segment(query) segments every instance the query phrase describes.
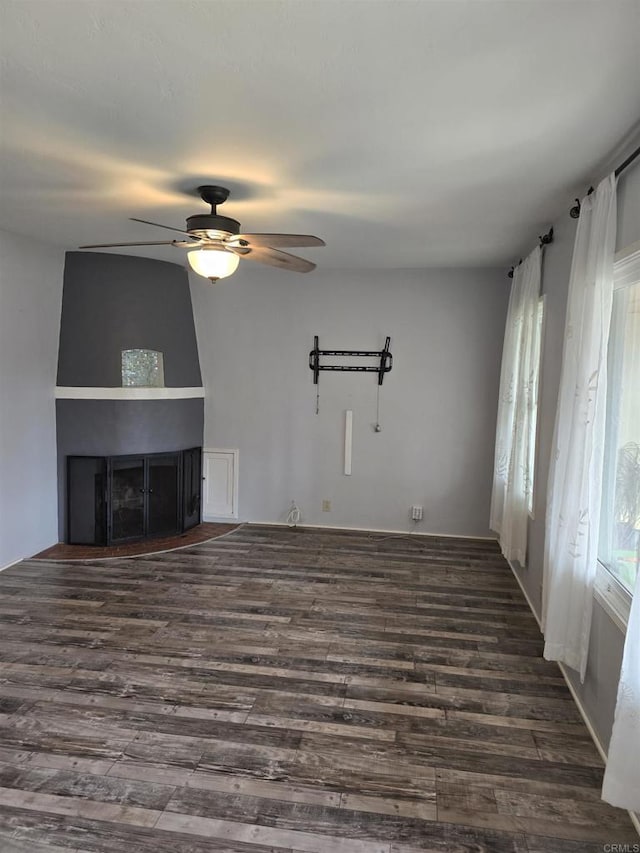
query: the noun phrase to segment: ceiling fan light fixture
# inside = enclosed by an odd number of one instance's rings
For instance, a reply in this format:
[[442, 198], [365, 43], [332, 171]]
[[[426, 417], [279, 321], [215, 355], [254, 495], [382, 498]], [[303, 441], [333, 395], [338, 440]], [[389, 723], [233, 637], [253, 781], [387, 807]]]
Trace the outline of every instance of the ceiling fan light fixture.
[[228, 198], [229, 189], [215, 185], [203, 185], [197, 189], [204, 203], [211, 205], [211, 213], [187, 217], [185, 230], [133, 217], [132, 221], [161, 228], [183, 236], [179, 240], [175, 237], [171, 240], [82, 245], [79, 249], [105, 249], [110, 248], [171, 245], [176, 248], [186, 249], [190, 267], [198, 274], [214, 282], [231, 275], [235, 272], [241, 258], [298, 273], [306, 273], [315, 269], [316, 264], [296, 255], [281, 251], [279, 247], [292, 247], [301, 246], [316, 247], [325, 245], [323, 240], [313, 235], [272, 233], [242, 233], [239, 221], [217, 214], [217, 207]]
[[240, 260], [239, 256], [222, 248], [205, 246], [188, 252], [188, 260], [191, 267], [196, 273], [214, 282], [221, 278], [228, 277], [236, 271]]

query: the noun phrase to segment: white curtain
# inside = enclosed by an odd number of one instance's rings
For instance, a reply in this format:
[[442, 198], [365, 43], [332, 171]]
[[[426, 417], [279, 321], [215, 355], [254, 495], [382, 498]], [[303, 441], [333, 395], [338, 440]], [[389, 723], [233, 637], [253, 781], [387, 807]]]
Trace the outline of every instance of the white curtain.
[[635, 811], [640, 811], [640, 596], [640, 572], [638, 572], [627, 629], [614, 723], [609, 748], [602, 793], [602, 798], [613, 805]]
[[542, 251], [538, 246], [514, 271], [506, 323], [501, 372], [490, 522], [490, 528], [498, 533], [502, 552], [507, 559], [524, 565], [526, 561], [528, 518], [533, 482], [533, 467], [540, 348], [539, 329], [539, 305]]
[[[612, 558], [614, 554], [614, 528], [616, 521], [616, 486], [625, 487], [624, 474], [621, 483], [616, 481], [618, 456], [628, 439], [640, 441], [640, 310], [640, 257], [639, 252], [636, 260], [629, 272], [629, 279], [614, 292], [611, 340], [609, 356], [609, 379], [614, 381], [609, 393], [609, 409], [619, 417], [610, 417], [607, 426], [607, 450], [612, 450], [609, 468], [610, 490], [607, 518], [602, 530], [609, 533], [608, 541], [600, 544], [600, 553]], [[640, 812], [640, 655], [640, 568], [637, 568], [630, 615], [627, 627], [614, 722], [610, 744], [602, 794], [603, 799], [617, 806]]]
[[613, 291], [613, 270], [616, 232], [616, 182], [613, 174], [601, 181], [596, 191], [582, 200], [570, 277], [563, 357], [547, 501], [543, 607], [544, 655], [546, 659], [561, 661], [579, 672], [583, 682], [586, 668], [596, 567], [601, 497], [607, 381], [607, 350]]

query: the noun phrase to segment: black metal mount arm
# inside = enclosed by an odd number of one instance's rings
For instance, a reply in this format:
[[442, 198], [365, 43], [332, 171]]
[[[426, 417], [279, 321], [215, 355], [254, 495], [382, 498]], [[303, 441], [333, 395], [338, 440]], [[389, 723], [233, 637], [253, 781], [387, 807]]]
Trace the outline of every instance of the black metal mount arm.
[[[317, 334], [314, 338], [314, 347], [309, 354], [309, 366], [313, 373], [313, 381], [317, 386], [320, 371], [348, 372], [366, 372], [378, 374], [378, 384], [382, 386], [384, 375], [392, 369], [392, 355], [389, 350], [390, 344], [390, 336], [386, 337], [384, 349], [380, 351], [342, 350], [319, 350], [319, 339]], [[335, 365], [322, 365], [319, 360], [323, 356], [379, 358], [379, 366]]]

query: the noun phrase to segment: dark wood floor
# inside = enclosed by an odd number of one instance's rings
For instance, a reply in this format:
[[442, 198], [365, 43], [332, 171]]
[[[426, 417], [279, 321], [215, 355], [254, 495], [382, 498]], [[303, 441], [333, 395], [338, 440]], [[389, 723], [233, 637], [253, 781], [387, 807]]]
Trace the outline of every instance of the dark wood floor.
[[0, 574], [0, 850], [9, 852], [216, 853], [416, 853], [423, 850], [444, 853], [602, 853], [603, 845], [639, 842], [627, 814], [601, 802], [602, 764], [555, 665], [542, 660], [538, 628], [495, 545], [478, 540], [402, 539], [355, 533], [246, 526], [223, 538], [176, 552], [99, 563], [27, 561]]

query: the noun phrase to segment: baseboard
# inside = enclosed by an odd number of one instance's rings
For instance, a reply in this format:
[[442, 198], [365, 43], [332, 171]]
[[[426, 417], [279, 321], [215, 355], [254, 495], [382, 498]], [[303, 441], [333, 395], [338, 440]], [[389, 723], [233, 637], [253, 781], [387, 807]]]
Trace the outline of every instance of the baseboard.
[[270, 526], [279, 527], [300, 527], [318, 529], [361, 532], [367, 533], [381, 533], [394, 534], [399, 536], [418, 537], [422, 536], [427, 537], [476, 540], [492, 542], [497, 542], [497, 538], [493, 536], [468, 535], [460, 534], [444, 533], [421, 531], [413, 531], [398, 529], [372, 528], [353, 527], [349, 526], [315, 524], [304, 522], [300, 522], [296, 525], [288, 525], [284, 522], [265, 521], [253, 520], [250, 521], [246, 520], [243, 523], [250, 525]]
[[13, 566], [23, 561], [27, 560], [32, 559], [33, 553], [39, 553], [56, 544], [57, 544], [58, 540], [52, 541], [48, 545], [44, 545], [37, 547], [35, 551], [27, 555], [20, 557], [5, 565], [0, 567], [0, 572]]
[[511, 561], [507, 560], [507, 562], [518, 584], [537, 623], [541, 633], [542, 633], [542, 626], [541, 619], [534, 606], [520, 578]]
[[237, 523], [244, 523], [239, 521], [237, 515], [229, 516], [212, 516], [202, 515], [202, 522], [211, 523], [230, 523], [228, 524]]
[[607, 762], [607, 753], [597, 733], [592, 725], [586, 710], [571, 680], [564, 664], [560, 662], [556, 662], [558, 665], [571, 694], [574, 701], [577, 706], [579, 711], [603, 762]]
[[0, 567], [0, 572], [11, 567], [12, 566], [17, 564], [21, 562], [27, 558], [21, 557], [5, 565]]
[[[595, 745], [605, 765], [607, 761], [607, 753], [599, 737], [591, 725], [589, 718], [579, 696], [576, 692], [574, 687], [568, 675], [566, 668], [563, 663], [557, 662], [574, 701], [579, 711]], [[631, 811], [628, 811], [629, 816], [637, 832], [640, 836], [640, 816]]]
[[[599, 737], [592, 724], [585, 708], [570, 679], [566, 668], [564, 664], [557, 662], [560, 670], [567, 686], [599, 754], [606, 765], [607, 759], [607, 753]], [[510, 568], [542, 633], [541, 619], [536, 611], [526, 590], [517, 572], [511, 562], [507, 560]], [[637, 832], [640, 836], [640, 817], [631, 811], [627, 811]]]

